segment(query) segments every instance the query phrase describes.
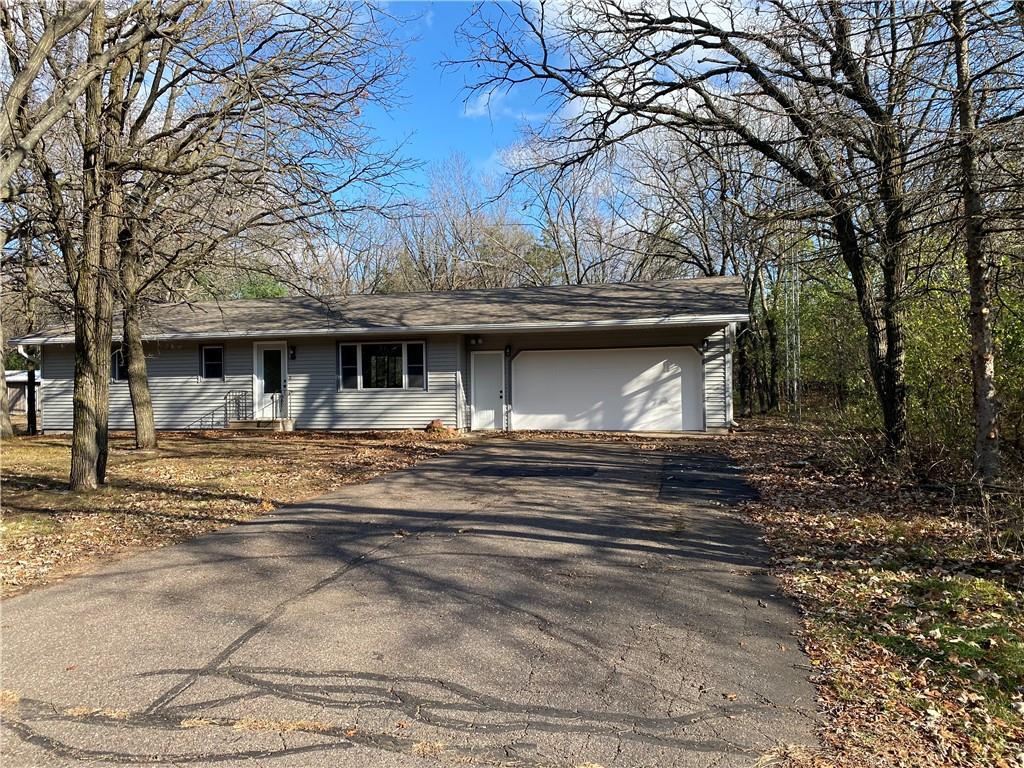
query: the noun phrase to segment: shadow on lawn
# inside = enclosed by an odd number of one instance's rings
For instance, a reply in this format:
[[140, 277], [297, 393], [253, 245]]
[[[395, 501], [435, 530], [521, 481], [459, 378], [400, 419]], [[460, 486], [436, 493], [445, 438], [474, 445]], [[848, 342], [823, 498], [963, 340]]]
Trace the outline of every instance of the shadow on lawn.
[[[255, 467], [259, 470], [275, 469], [283, 471], [306, 466], [311, 462], [330, 463], [336, 455], [339, 464], [330, 469], [338, 474], [334, 479], [338, 485], [361, 478], [364, 472], [380, 472], [382, 462], [396, 463], [397, 467], [444, 454], [431, 442], [397, 440], [388, 443], [332, 437], [337, 445], [322, 442], [322, 436], [305, 436], [268, 441], [263, 437], [220, 435], [207, 439], [196, 433], [163, 433], [164, 443], [156, 450], [135, 451], [123, 435], [111, 445], [117, 456], [117, 465], [111, 468], [108, 484], [95, 491], [77, 495], [68, 491], [66, 478], [42, 472], [4, 472], [5, 508], [9, 513], [23, 513], [47, 517], [71, 512], [81, 515], [113, 513], [138, 517], [175, 518], [176, 514], [136, 506], [131, 509], [117, 508], [118, 494], [137, 494], [150, 497], [134, 500], [140, 504], [158, 500], [161, 505], [189, 502], [227, 502], [242, 505], [257, 505], [266, 499], [265, 494], [251, 494], [201, 487], [208, 480], [198, 479], [196, 485], [184, 487], [179, 481], [148, 481], [122, 476], [138, 472], [137, 468], [150, 464], [161, 468], [168, 461], [204, 462], [217, 461], [235, 464], [224, 469], [223, 476], [237, 469], [239, 458], [230, 451], [241, 452], [244, 461], [273, 462], [273, 467]], [[213, 522], [237, 522], [237, 518], [227, 518], [190, 512], [188, 516]], [[66, 448], [66, 442], [40, 437], [51, 442], [53, 447]], [[48, 506], [47, 500], [32, 494], [58, 494]], [[101, 506], [107, 500], [112, 506]]]

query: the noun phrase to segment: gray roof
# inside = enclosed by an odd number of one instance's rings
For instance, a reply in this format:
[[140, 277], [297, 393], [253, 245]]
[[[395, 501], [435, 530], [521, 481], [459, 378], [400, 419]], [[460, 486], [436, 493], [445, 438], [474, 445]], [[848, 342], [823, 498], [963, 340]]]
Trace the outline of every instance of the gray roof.
[[[298, 297], [223, 301], [212, 303], [157, 305], [150, 310], [144, 322], [145, 339], [261, 337], [288, 335], [336, 335], [373, 333], [480, 332], [503, 330], [549, 330], [608, 326], [719, 325], [748, 319], [742, 280], [733, 276], [637, 283], [619, 283], [454, 291], [332, 296], [321, 299]], [[73, 341], [71, 325], [63, 325], [12, 341], [31, 344]]]

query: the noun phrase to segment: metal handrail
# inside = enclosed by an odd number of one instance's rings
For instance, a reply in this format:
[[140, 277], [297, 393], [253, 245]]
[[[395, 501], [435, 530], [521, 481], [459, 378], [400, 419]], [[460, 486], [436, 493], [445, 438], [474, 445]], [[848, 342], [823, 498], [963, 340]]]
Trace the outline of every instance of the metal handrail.
[[232, 390], [225, 395], [222, 403], [191, 422], [187, 428], [216, 428], [218, 421], [225, 429], [233, 421], [251, 421], [259, 419], [267, 408], [271, 408], [271, 419], [290, 418], [291, 411], [291, 392], [284, 386], [282, 393], [271, 393], [269, 402], [262, 405], [258, 408], [254, 407], [253, 396], [251, 390]]
[[232, 390], [227, 393], [224, 398], [224, 426], [227, 427], [230, 421], [248, 421], [253, 419], [253, 403], [251, 390]]
[[287, 386], [283, 386], [282, 392], [269, 394], [269, 401], [256, 408], [254, 414], [253, 418], [259, 419], [264, 412], [269, 408], [271, 412], [270, 418], [275, 419], [289, 418], [291, 413], [291, 394]]

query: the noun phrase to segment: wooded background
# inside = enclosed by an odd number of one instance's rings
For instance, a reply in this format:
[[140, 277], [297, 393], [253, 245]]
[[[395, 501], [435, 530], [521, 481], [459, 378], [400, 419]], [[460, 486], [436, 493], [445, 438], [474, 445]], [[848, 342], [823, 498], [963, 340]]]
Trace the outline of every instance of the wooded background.
[[[446, 64], [472, 79], [468, 97], [538, 83], [551, 116], [505, 154], [505, 173], [483, 179], [458, 155], [432, 169], [427, 193], [409, 198], [402, 189], [402, 170], [416, 161], [380, 144], [363, 116], [369, 104], [391, 107], [403, 83], [403, 44], [400, 21], [369, 2], [85, 2], [3, 5], [1, 19], [7, 54], [2, 70], [3, 330], [6, 339], [67, 318], [76, 326], [75, 428], [71, 485], [88, 489], [104, 481], [107, 391], [112, 344], [126, 355], [140, 447], [156, 445], [139, 328], [152, 304], [305, 293], [311, 295], [636, 280], [733, 274], [743, 277], [751, 319], [737, 334], [736, 376], [740, 417], [775, 411], [822, 420], [861, 435], [869, 456], [921, 473], [948, 473], [987, 481], [1018, 473], [1024, 446], [1024, 13], [1022, 2], [781, 2], [624, 3], [603, 1], [485, 5], [469, 15], [460, 33], [474, 56]], [[125, 340], [112, 342], [113, 314], [124, 317]], [[26, 362], [8, 353], [8, 367]]]

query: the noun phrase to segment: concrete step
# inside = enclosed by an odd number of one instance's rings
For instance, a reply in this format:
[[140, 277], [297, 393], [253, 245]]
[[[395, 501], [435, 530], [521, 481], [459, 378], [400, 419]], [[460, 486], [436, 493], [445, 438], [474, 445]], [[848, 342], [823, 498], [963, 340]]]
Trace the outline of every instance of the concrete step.
[[265, 419], [243, 420], [228, 420], [227, 429], [236, 430], [280, 431], [290, 432], [294, 430], [294, 419]]

